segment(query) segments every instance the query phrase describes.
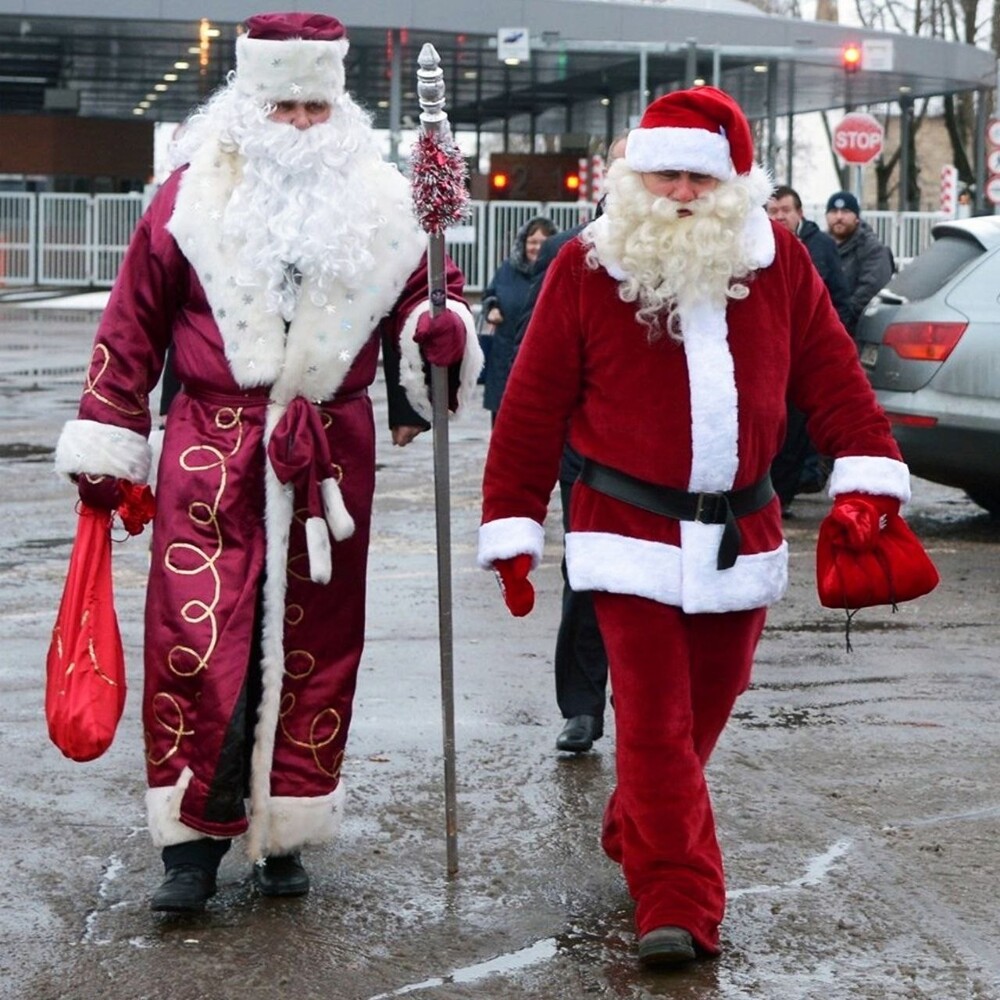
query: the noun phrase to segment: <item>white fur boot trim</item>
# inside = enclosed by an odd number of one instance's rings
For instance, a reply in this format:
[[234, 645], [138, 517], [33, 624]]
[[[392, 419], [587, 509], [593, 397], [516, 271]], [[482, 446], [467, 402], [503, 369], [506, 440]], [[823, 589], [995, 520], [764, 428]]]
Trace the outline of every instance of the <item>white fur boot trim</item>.
[[[324, 843], [334, 840], [339, 833], [344, 807], [345, 794], [343, 779], [333, 791], [327, 795], [312, 797], [298, 797], [274, 796], [269, 800], [266, 827], [261, 840], [260, 857], [290, 853], [305, 845]], [[251, 855], [251, 860], [259, 859]]]

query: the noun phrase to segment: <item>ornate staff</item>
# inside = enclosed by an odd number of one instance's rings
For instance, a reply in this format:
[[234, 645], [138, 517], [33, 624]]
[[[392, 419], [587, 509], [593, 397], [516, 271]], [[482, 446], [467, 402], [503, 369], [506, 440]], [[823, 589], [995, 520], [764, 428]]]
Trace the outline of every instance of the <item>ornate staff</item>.
[[[466, 164], [451, 134], [444, 108], [444, 83], [439, 56], [433, 45], [426, 43], [418, 56], [417, 88], [422, 129], [411, 158], [414, 204], [423, 229], [428, 233], [428, 279], [431, 316], [439, 315], [446, 307], [444, 229], [460, 221], [466, 213], [468, 196], [465, 184]], [[448, 368], [434, 365], [431, 372], [438, 585], [439, 626], [445, 782], [447, 869], [450, 876], [458, 871], [453, 665], [453, 653], [448, 422]]]

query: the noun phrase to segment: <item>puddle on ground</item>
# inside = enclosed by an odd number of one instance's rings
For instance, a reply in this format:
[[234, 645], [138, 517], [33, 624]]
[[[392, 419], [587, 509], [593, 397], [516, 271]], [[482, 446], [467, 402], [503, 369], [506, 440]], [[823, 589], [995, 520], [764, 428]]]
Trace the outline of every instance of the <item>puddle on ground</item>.
[[50, 458], [54, 452], [54, 447], [43, 445], [18, 442], [11, 443], [0, 443], [0, 460], [21, 461], [37, 461]]
[[770, 710], [766, 718], [761, 718], [751, 710], [744, 710], [733, 713], [731, 717], [748, 728], [755, 729], [781, 728], [794, 729], [819, 725], [835, 725], [840, 721], [825, 713], [806, 708], [779, 707]]

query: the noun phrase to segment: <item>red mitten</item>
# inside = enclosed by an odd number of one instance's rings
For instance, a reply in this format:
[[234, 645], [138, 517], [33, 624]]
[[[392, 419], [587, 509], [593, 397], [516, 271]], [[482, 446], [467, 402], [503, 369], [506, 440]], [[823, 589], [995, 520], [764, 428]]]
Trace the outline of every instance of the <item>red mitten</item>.
[[151, 488], [147, 485], [138, 485], [125, 480], [120, 480], [122, 499], [117, 511], [128, 534], [137, 535], [141, 533], [148, 522], [152, 520], [156, 512], [155, 500]]
[[900, 501], [894, 497], [854, 492], [837, 495], [833, 507], [826, 519], [834, 531], [837, 542], [847, 548], [856, 551], [865, 551], [873, 548], [889, 522], [899, 515]]
[[516, 617], [526, 616], [534, 607], [534, 588], [528, 578], [532, 565], [532, 555], [522, 554], [509, 558], [495, 560], [492, 565], [497, 576], [504, 599], [511, 614]]
[[428, 311], [419, 318], [413, 340], [423, 349], [424, 356], [433, 365], [447, 367], [461, 361], [465, 353], [466, 329], [462, 319], [456, 312], [446, 309], [433, 318]]
[[110, 475], [98, 476], [93, 476], [86, 474], [79, 474], [76, 478], [76, 483], [80, 500], [85, 505], [96, 510], [110, 512], [114, 512], [122, 501], [122, 492], [119, 480]]

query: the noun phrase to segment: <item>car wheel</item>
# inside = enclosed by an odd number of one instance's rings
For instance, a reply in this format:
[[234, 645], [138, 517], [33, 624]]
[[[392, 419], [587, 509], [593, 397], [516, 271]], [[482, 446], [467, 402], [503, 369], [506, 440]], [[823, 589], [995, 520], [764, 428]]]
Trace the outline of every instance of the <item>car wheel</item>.
[[966, 491], [967, 495], [973, 502], [987, 511], [992, 518], [996, 519], [1000, 519], [1000, 496], [974, 491]]

